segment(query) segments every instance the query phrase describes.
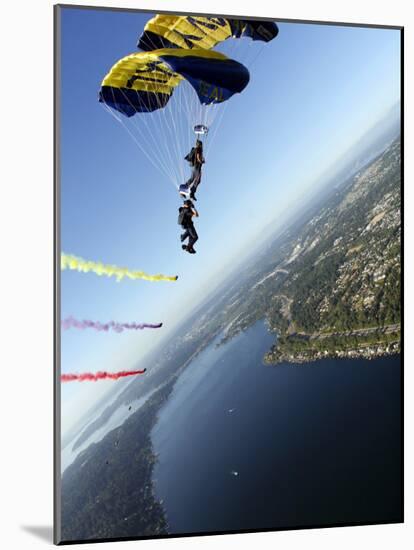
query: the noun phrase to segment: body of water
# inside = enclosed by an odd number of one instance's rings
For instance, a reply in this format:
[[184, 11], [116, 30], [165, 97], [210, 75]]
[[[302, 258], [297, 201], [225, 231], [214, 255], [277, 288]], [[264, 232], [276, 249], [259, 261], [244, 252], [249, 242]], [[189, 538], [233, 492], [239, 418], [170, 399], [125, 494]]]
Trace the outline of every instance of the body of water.
[[329, 360], [298, 366], [291, 365], [267, 366], [262, 363], [262, 357], [274, 341], [262, 322], [257, 324], [219, 348], [214, 342], [195, 359], [181, 375], [167, 404], [161, 411], [159, 420], [152, 433], [155, 450], [160, 456], [154, 471], [157, 495], [164, 502], [170, 534], [261, 529], [346, 523], [401, 521], [401, 452], [400, 357], [371, 360]]
[[[74, 444], [79, 437], [81, 437], [84, 431], [89, 428], [91, 422], [96, 421], [105, 408], [100, 409], [93, 419], [83, 428], [77, 436], [72, 438], [61, 451], [61, 472], [63, 474], [67, 467], [71, 465], [79, 455], [91, 445], [100, 441], [112, 430], [122, 425], [128, 417], [140, 409], [156, 390], [156, 389], [149, 392], [143, 396], [132, 401], [127, 404], [120, 405], [113, 413], [100, 427], [95, 429], [83, 443], [74, 449]], [[118, 396], [116, 395], [113, 401]]]

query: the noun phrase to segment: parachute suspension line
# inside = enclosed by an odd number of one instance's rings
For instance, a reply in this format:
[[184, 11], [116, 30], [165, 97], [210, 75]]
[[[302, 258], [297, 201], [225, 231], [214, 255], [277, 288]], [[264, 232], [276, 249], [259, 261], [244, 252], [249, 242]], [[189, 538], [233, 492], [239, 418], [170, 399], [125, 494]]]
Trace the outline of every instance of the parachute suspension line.
[[[179, 167], [180, 177], [181, 184], [184, 182], [185, 174], [185, 164], [183, 160], [184, 155], [188, 152], [187, 149], [191, 140], [191, 129], [189, 121], [192, 106], [194, 103], [194, 90], [184, 81], [177, 87], [178, 95], [177, 102], [178, 116], [177, 125], [179, 124], [178, 129], [176, 132], [177, 137], [181, 137], [177, 152], [177, 167]], [[192, 97], [193, 101], [191, 101], [191, 93]], [[188, 136], [186, 139], [186, 133]]]
[[[172, 171], [174, 174], [176, 185], [178, 188], [180, 177], [180, 168], [177, 162], [179, 155], [179, 147], [178, 143], [179, 139], [179, 134], [176, 129], [175, 112], [177, 108], [176, 103], [175, 93], [178, 89], [174, 89], [174, 96], [163, 110], [157, 111], [157, 117], [160, 127], [160, 139], [163, 141], [164, 147], [167, 151], [172, 164]], [[165, 125], [166, 130], [163, 129]]]
[[161, 126], [161, 131], [160, 140], [162, 140], [163, 146], [167, 152], [170, 159], [172, 159], [172, 171], [176, 187], [178, 187], [179, 173], [179, 169], [176, 162], [177, 154], [177, 137], [173, 129], [174, 123], [172, 113], [169, 109], [166, 109], [164, 115], [165, 113], [165, 130]]
[[214, 122], [214, 126], [212, 134], [208, 142], [207, 147], [206, 154], [211, 152], [210, 151], [212, 150], [212, 146], [215, 141], [218, 134], [218, 130], [220, 127], [222, 123], [229, 102], [225, 102], [224, 106], [221, 106], [221, 109], [219, 115], [217, 116], [218, 113], [216, 111], [217, 120], [215, 116]]
[[172, 164], [174, 169], [177, 186], [184, 179], [183, 154], [183, 134], [182, 127], [183, 121], [179, 120], [183, 118], [183, 114], [181, 113], [182, 105], [181, 87], [182, 83], [174, 90], [174, 94], [179, 97], [174, 97], [164, 110], [165, 115], [160, 111], [158, 115], [161, 127], [163, 122], [167, 127], [170, 134], [166, 137], [165, 132], [161, 132], [161, 136], [164, 140], [166, 149], [167, 149], [170, 156], [174, 156], [175, 160]]
[[[180, 150], [181, 146], [180, 139], [181, 134], [178, 125], [179, 121], [175, 119], [178, 117], [174, 115], [172, 105], [168, 113], [170, 117], [171, 121], [170, 129], [171, 131], [171, 142], [175, 149], [175, 154], [177, 161], [175, 164], [177, 172], [177, 178], [182, 181], [183, 177], [184, 177], [183, 170], [182, 152]], [[177, 105], [176, 107], [179, 119], [182, 116], [179, 110], [179, 98], [177, 98]], [[178, 87], [179, 88], [182, 83], [180, 83]]]
[[[185, 82], [181, 82], [178, 87], [174, 90], [174, 96], [178, 90], [179, 107], [177, 107], [178, 111], [178, 120], [175, 121], [172, 110], [171, 102], [164, 108], [165, 114], [169, 112], [170, 118], [172, 123], [170, 126], [167, 119], [165, 122], [170, 133], [169, 140], [162, 129], [161, 114], [157, 112], [160, 125], [160, 135], [163, 140], [169, 157], [171, 162], [172, 170], [174, 172], [175, 184], [177, 188], [184, 179], [184, 169], [182, 156], [184, 156], [183, 150], [185, 145], [180, 137], [185, 135], [183, 131], [184, 127], [183, 106], [183, 97], [186, 102], [186, 116], [189, 110], [189, 103], [187, 97], [183, 91], [182, 86]], [[172, 153], [170, 145], [174, 144], [175, 148], [176, 162], [172, 160], [173, 153]], [[152, 47], [154, 50], [158, 49], [151, 38], [149, 36]], [[189, 128], [189, 137], [191, 134]]]
[[[162, 120], [160, 114], [157, 109], [156, 111], [152, 113], [153, 117], [154, 127], [158, 122], [158, 141], [155, 136], [155, 131], [152, 135], [158, 151], [160, 151], [160, 147], [159, 143], [162, 139], [164, 145], [164, 149], [168, 156], [170, 164], [169, 170], [168, 171], [175, 187], [178, 188], [178, 181], [179, 175], [176, 168], [177, 164], [174, 160], [169, 145], [171, 142], [171, 138], [174, 140], [174, 136], [166, 136], [166, 133], [164, 129], [164, 125], [170, 130], [167, 119]], [[164, 114], [171, 110], [171, 102], [172, 96], [168, 102], [168, 103], [164, 108], [165, 113]], [[151, 38], [149, 36], [153, 50], [157, 50], [158, 49]], [[162, 157], [162, 152], [160, 152], [160, 157]], [[171, 137], [170, 138], [167, 142], [167, 137]]]
[[[146, 126], [152, 137], [154, 144], [154, 150], [158, 152], [159, 157], [163, 159], [164, 163], [167, 163], [169, 178], [175, 187], [177, 187], [177, 183], [174, 162], [170, 149], [167, 145], [167, 140], [166, 131], [168, 128], [168, 121], [164, 113], [164, 125], [166, 128], [163, 127], [162, 120], [160, 119], [159, 108], [150, 114], [148, 121], [145, 118]], [[165, 108], [165, 113], [167, 112], [168, 104]]]
[[[164, 173], [169, 181], [176, 187], [178, 186], [174, 182], [174, 178], [172, 178], [172, 172], [171, 165], [173, 166], [172, 160], [170, 167], [165, 158], [156, 135], [150, 125], [150, 121], [146, 117], [149, 113], [142, 112], [139, 118], [145, 126], [147, 128], [148, 134], [151, 138], [153, 143], [153, 150], [157, 151], [158, 155], [154, 156], [158, 159], [159, 166], [163, 168]], [[147, 143], [146, 132], [144, 135], [136, 116], [131, 117], [131, 124], [140, 135], [143, 143]], [[130, 101], [123, 91], [122, 93], [129, 104], [135, 111], [135, 115], [139, 112]], [[139, 100], [139, 96], [137, 92], [137, 102], [143, 104]], [[151, 152], [151, 145], [148, 144], [149, 148]], [[147, 150], [147, 157], [150, 156]], [[158, 135], [162, 135], [161, 130]], [[157, 98], [158, 106], [160, 104]], [[141, 150], [145, 147], [141, 146]], [[154, 112], [157, 113], [158, 109]], [[136, 137], [135, 140], [137, 142]]]
[[183, 119], [183, 115], [182, 96], [180, 88], [182, 83], [179, 85], [174, 92], [178, 92], [175, 97], [177, 109], [176, 126], [176, 130], [175, 134], [176, 140], [177, 167], [178, 175], [180, 183], [183, 183], [184, 175], [183, 148], [184, 132]]
[[219, 117], [215, 120], [213, 130], [209, 140], [208, 141], [206, 149], [206, 155], [210, 153], [212, 149], [212, 146], [216, 139], [218, 132], [219, 126], [220, 128], [227, 106], [227, 102], [222, 109]]
[[[215, 143], [218, 132], [224, 118], [224, 115], [227, 109], [229, 101], [226, 101], [223, 106], [221, 103], [215, 104], [211, 104], [205, 107], [212, 109], [210, 111], [205, 113], [205, 120], [204, 124], [209, 128], [209, 138], [205, 150], [206, 155], [210, 153], [212, 149], [213, 143]], [[231, 41], [226, 41], [218, 44], [217, 50], [222, 52], [230, 58], [234, 58], [234, 53], [236, 49], [236, 39]]]
[[[193, 131], [192, 123], [194, 119], [194, 103], [192, 103], [190, 93], [195, 91], [190, 89], [190, 85], [186, 82], [182, 82], [180, 86], [181, 90], [180, 89], [181, 106], [182, 110], [181, 115], [183, 127], [184, 127], [183, 138], [184, 139], [182, 157], [187, 154], [190, 150], [193, 144]], [[182, 183], [185, 183], [190, 177], [189, 173], [185, 174], [186, 170], [188, 170], [182, 158], [181, 157], [182, 177]]]
[[208, 147], [208, 151], [209, 153], [212, 149], [213, 143], [215, 143], [219, 128], [220, 128], [222, 123], [228, 106], [228, 102], [226, 102], [224, 106], [222, 108], [219, 115], [215, 121], [212, 135], [210, 141], [209, 139]]
[[[264, 49], [266, 45], [267, 44], [263, 43], [256, 49], [258, 50], [254, 56], [249, 60], [246, 63], [246, 64], [249, 69], [255, 64], [257, 60], [264, 50]], [[249, 43], [250, 50], [251, 48], [252, 50], [253, 43]]]
[[[157, 119], [152, 116], [158, 114], [158, 109], [151, 113], [139, 113], [143, 116], [137, 117], [132, 117], [132, 122], [141, 135], [144, 142], [145, 142], [145, 135], [141, 130], [139, 123], [142, 119], [142, 124], [144, 124], [153, 142], [153, 150], [158, 152], [157, 158], [160, 165], [164, 166], [168, 179], [174, 186], [174, 174], [173, 168], [174, 164], [170, 156], [170, 165], [165, 157], [163, 149], [160, 143], [160, 139], [163, 135], [161, 124], [159, 126], [159, 130], [157, 133], [151, 126], [151, 122], [155, 123]], [[160, 101], [156, 97], [158, 106], [159, 108], [161, 106]], [[137, 99], [139, 102], [139, 96], [137, 91]]]
[[116, 119], [130, 136], [139, 148], [144, 154], [155, 168], [163, 174], [168, 176], [162, 168], [154, 162], [152, 158], [142, 146], [140, 142], [136, 138], [134, 134], [128, 127], [123, 120], [119, 118], [113, 113], [111, 108], [103, 101], [104, 106], [109, 113]]
[[184, 110], [184, 114], [187, 120], [187, 125], [190, 129], [195, 116], [196, 105], [192, 104], [189, 98], [189, 85], [186, 81], [182, 83], [182, 91], [181, 89], [182, 94], [183, 102], [185, 106]]
[[[182, 143], [182, 147], [181, 156], [184, 157], [190, 150], [192, 139], [192, 130], [191, 126], [189, 122], [188, 115], [189, 106], [187, 97], [186, 92], [186, 87], [185, 82], [183, 82], [179, 92], [180, 102], [180, 119], [182, 130], [181, 136], [183, 136]], [[185, 174], [185, 165], [182, 157], [180, 165], [182, 168], [182, 184], [188, 179]]]
[[[147, 141], [142, 131], [142, 130], [134, 119], [135, 117], [131, 121], [130, 125], [135, 128], [136, 132], [131, 131], [131, 130], [126, 123], [122, 121], [125, 126], [129, 131], [130, 135], [134, 135], [134, 141], [139, 144], [141, 150], [145, 151], [147, 158], [151, 156], [148, 151], [143, 144], [147, 143]], [[160, 154], [158, 157], [158, 164], [153, 160], [153, 164], [160, 170], [161, 168], [165, 175], [169, 178], [169, 173], [168, 166], [161, 160], [162, 158]], [[127, 96], [122, 92], [123, 95], [131, 107], [137, 115], [138, 111], [133, 104], [132, 105]], [[142, 137], [139, 143], [137, 139], [136, 134], [138, 134]], [[149, 132], [150, 137], [155, 141], [153, 134]], [[143, 119], [143, 120], [148, 128], [147, 120]], [[157, 144], [155, 142], [155, 148], [157, 148]], [[138, 93], [136, 98], [139, 99]]]
[[[243, 61], [247, 66], [250, 69], [257, 60], [265, 48], [266, 44], [261, 44], [256, 53], [250, 60], [243, 59]], [[218, 128], [221, 124], [223, 120], [224, 114], [228, 104], [226, 103], [221, 114], [221, 117], [218, 123], [216, 124], [215, 131], [209, 144], [209, 151], [211, 148], [212, 144], [216, 137]], [[233, 52], [235, 49], [235, 40], [231, 46], [230, 49], [229, 57], [233, 57]], [[248, 42], [248, 47], [251, 51], [253, 46], [253, 42]]]
[[180, 94], [181, 92], [182, 104], [183, 108], [182, 115], [183, 123], [186, 127], [187, 141], [185, 149], [185, 153], [188, 153], [192, 145], [194, 140], [193, 135], [193, 131], [194, 125], [197, 121], [198, 112], [199, 108], [196, 102], [191, 101], [191, 95], [195, 93], [190, 84], [186, 82], [182, 82], [180, 85], [181, 89]]
[[[170, 181], [170, 176], [168, 168], [162, 161], [158, 158], [158, 164], [154, 159], [158, 157], [152, 157], [143, 145], [143, 144], [147, 142], [142, 133], [142, 131], [139, 127], [135, 125], [137, 132], [141, 135], [141, 139], [139, 141], [137, 138], [136, 132], [132, 131], [124, 121], [123, 119], [116, 116], [113, 111], [109, 106], [105, 104], [106, 108], [115, 119], [122, 125], [138, 147], [145, 155], [154, 167], [165, 177]], [[137, 111], [133, 105], [131, 105], [134, 110]]]
[[181, 138], [179, 150], [178, 165], [180, 168], [180, 178], [181, 183], [188, 179], [186, 176], [186, 166], [184, 161], [184, 157], [188, 152], [191, 139], [191, 129], [189, 123], [189, 113], [191, 109], [191, 102], [189, 102], [189, 96], [187, 95], [188, 89], [187, 83], [183, 80], [178, 87], [178, 101], [179, 109], [178, 113], [179, 119], [179, 134]]
[[[218, 134], [218, 130], [222, 124], [227, 107], [229, 102], [226, 102], [222, 109], [218, 118], [214, 117], [214, 127], [213, 132], [208, 142], [206, 150], [206, 154], [211, 152], [213, 144], [216, 140]], [[224, 54], [231, 58], [236, 58], [237, 42], [235, 39], [230, 41], [222, 42], [223, 47], [219, 51], [223, 50]], [[257, 60], [266, 46], [266, 43], [261, 43], [253, 57], [250, 54], [250, 59], [243, 59], [243, 63], [250, 69]], [[254, 43], [246, 39], [247, 47], [250, 52], [253, 51]], [[211, 127], [212, 122], [206, 125]], [[216, 111], [215, 115], [217, 115]]]
[[121, 123], [125, 128], [134, 141], [145, 155], [151, 162], [155, 168], [159, 171], [170, 181], [170, 175], [167, 170], [167, 169], [163, 167], [160, 163], [155, 163], [152, 158], [147, 152], [141, 144], [140, 140], [138, 140], [136, 136], [125, 123], [124, 121], [121, 121]]
[[[173, 161], [173, 169], [177, 188], [179, 186], [181, 166], [178, 160], [180, 156], [179, 149], [179, 132], [177, 128], [176, 114], [178, 107], [178, 103], [175, 97], [172, 98], [164, 111], [165, 115], [165, 122], [168, 132], [163, 134], [161, 125], [162, 138], [164, 141], [164, 145]], [[162, 113], [159, 111], [160, 123], [162, 125], [162, 118], [161, 120]], [[174, 96], [175, 94], [176, 88], [174, 91]]]
[[193, 147], [194, 139], [193, 128], [192, 124], [194, 120], [194, 116], [191, 115], [192, 107], [191, 101], [189, 101], [189, 84], [184, 82], [182, 93], [185, 106], [185, 112], [187, 132], [186, 154], [190, 152], [192, 145]]
[[[179, 107], [178, 114], [182, 128], [184, 128], [184, 114], [188, 122], [187, 126], [188, 128], [188, 141], [186, 145], [183, 141], [179, 144], [178, 143], [179, 137], [185, 135], [185, 133], [176, 130], [175, 134], [176, 138], [175, 144], [176, 144], [177, 161], [174, 166], [179, 167], [179, 172], [178, 177], [183, 184], [185, 178], [183, 160], [183, 156], [189, 151], [183, 152], [183, 149], [187, 149], [191, 142], [191, 130], [192, 132], [190, 118], [194, 119], [191, 115], [192, 106], [196, 104], [191, 99], [188, 93], [190, 86], [187, 82], [183, 81], [179, 85], [175, 90], [174, 93], [179, 92]], [[154, 44], [153, 40], [149, 37], [153, 49], [156, 50], [159, 48]], [[181, 145], [181, 151], [179, 150]], [[193, 93], [196, 93], [192, 90]]]
[[185, 145], [185, 153], [188, 153], [192, 144], [193, 138], [193, 134], [191, 125], [191, 121], [189, 117], [189, 113], [191, 109], [191, 102], [189, 102], [188, 87], [188, 83], [184, 82], [181, 90], [181, 94], [183, 107], [183, 123], [185, 127], [186, 131], [186, 137], [187, 141]]

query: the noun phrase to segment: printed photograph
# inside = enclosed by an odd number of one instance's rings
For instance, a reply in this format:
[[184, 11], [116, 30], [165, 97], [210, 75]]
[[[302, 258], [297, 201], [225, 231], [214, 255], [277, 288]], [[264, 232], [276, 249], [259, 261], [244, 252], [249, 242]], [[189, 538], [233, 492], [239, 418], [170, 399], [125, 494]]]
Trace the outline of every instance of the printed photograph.
[[73, 6], [55, 6], [57, 250], [57, 287], [55, 543], [65, 543], [403, 522], [401, 302], [402, 112], [401, 84], [402, 28], [394, 27], [165, 13]]

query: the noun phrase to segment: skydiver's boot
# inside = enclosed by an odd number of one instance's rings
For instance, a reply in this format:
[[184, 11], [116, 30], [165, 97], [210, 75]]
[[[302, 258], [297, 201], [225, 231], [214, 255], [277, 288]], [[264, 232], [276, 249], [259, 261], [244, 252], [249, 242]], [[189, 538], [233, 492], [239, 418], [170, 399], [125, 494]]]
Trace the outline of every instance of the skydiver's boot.
[[188, 198], [189, 194], [189, 186], [186, 184], [181, 184], [179, 187], [179, 193], [182, 199], [185, 200]]
[[187, 247], [187, 251], [191, 254], [195, 254], [196, 252], [196, 251], [192, 246], [191, 248]]
[[187, 245], [183, 244], [182, 247], [182, 249], [187, 251]]

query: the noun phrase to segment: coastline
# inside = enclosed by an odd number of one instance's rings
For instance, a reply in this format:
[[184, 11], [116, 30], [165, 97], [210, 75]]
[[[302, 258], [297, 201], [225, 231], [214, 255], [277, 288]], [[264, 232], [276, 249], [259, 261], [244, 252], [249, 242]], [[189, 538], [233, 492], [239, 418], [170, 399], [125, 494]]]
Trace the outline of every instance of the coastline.
[[265, 365], [278, 365], [283, 363], [298, 364], [303, 364], [325, 359], [361, 359], [374, 360], [381, 357], [393, 356], [401, 354], [400, 345], [399, 341], [386, 346], [380, 345], [375, 345], [363, 348], [359, 347], [342, 350], [328, 351], [311, 350], [294, 353], [284, 352], [273, 348], [265, 354], [263, 361]]

